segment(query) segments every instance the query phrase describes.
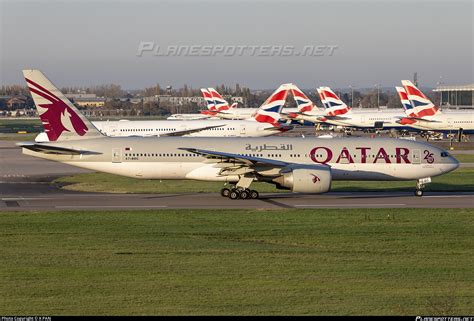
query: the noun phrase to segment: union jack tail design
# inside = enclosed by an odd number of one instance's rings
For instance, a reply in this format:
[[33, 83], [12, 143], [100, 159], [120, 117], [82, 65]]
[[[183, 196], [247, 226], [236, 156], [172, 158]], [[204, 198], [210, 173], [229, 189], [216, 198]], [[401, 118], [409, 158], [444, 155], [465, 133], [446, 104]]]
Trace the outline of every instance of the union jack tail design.
[[326, 114], [329, 116], [334, 116], [346, 114], [350, 111], [350, 107], [345, 104], [329, 87], [320, 87], [318, 91], [320, 95], [321, 100], [326, 108]]
[[405, 111], [408, 115], [410, 114], [413, 107], [410, 102], [408, 98], [408, 96], [404, 88], [402, 87], [396, 87], [397, 92], [399, 96], [401, 102]]
[[213, 111], [217, 110], [216, 109], [214, 101], [212, 96], [208, 89], [202, 88], [201, 89], [201, 90], [203, 97], [205, 100], [206, 101], [208, 110]]
[[36, 107], [49, 141], [53, 141], [73, 139], [94, 138], [102, 136], [100, 133], [78, 110], [51, 82], [40, 70], [23, 70], [23, 74]]
[[222, 111], [230, 109], [230, 107], [227, 101], [213, 88], [208, 88], [208, 90], [211, 95], [215, 105], [215, 109], [218, 111]]
[[298, 111], [301, 112], [305, 112], [313, 110], [314, 106], [313, 102], [296, 86], [294, 86], [291, 90], [294, 99], [297, 105]]
[[433, 104], [411, 81], [407, 80], [402, 80], [402, 84], [406, 92], [408, 98], [412, 107], [407, 113], [409, 117], [415, 117], [422, 118], [428, 116], [432, 116], [441, 113], [439, 107]]
[[281, 117], [280, 116], [281, 111], [285, 104], [288, 93], [288, 91], [292, 88], [293, 84], [283, 84], [265, 101], [257, 111], [254, 117], [256, 121], [260, 122], [271, 123], [273, 124], [278, 122]]

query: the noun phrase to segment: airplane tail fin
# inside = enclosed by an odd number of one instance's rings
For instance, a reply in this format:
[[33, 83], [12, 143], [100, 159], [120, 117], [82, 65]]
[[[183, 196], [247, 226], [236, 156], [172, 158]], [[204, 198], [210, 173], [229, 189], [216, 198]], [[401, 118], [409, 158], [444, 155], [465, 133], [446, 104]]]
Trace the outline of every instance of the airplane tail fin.
[[295, 84], [291, 90], [293, 97], [297, 105], [298, 111], [304, 113], [302, 112], [307, 112], [313, 110], [315, 106], [311, 100], [310, 100]]
[[208, 90], [210, 93], [214, 102], [216, 110], [219, 111], [227, 110], [230, 108], [228, 102], [213, 88], [208, 88]]
[[283, 84], [264, 102], [256, 112], [254, 116], [254, 119], [259, 122], [272, 123], [272, 124], [277, 123], [281, 116], [282, 107], [283, 109], [288, 93], [288, 91], [292, 88], [293, 84]]
[[320, 95], [321, 97], [321, 92], [324, 99], [325, 103], [323, 102], [326, 108], [326, 114], [330, 116], [334, 116], [341, 115], [348, 113], [350, 111], [350, 107], [346, 104], [328, 87], [320, 87]]
[[323, 90], [320, 88], [318, 88], [316, 89], [318, 93], [322, 104], [323, 104], [323, 108], [326, 109], [328, 108], [327, 102], [325, 98]]
[[35, 104], [49, 141], [73, 140], [91, 138], [95, 138], [103, 136], [94, 126], [52, 83], [40, 70], [23, 70], [23, 74], [30, 92]]
[[203, 88], [201, 88], [201, 90], [203, 97], [205, 100], [206, 101], [208, 110], [213, 111], [217, 110], [216, 109], [214, 101], [211, 94], [207, 89]]
[[397, 92], [406, 114], [409, 115], [410, 115], [413, 109], [413, 107], [411, 104], [407, 94], [404, 88], [402, 87], [396, 87]]
[[402, 84], [407, 94], [407, 96], [412, 106], [411, 112], [409, 116], [422, 118], [426, 116], [432, 116], [436, 114], [440, 114], [441, 112], [438, 106], [434, 105], [429, 98], [422, 93], [411, 81], [407, 80], [402, 80]]
[[237, 108], [238, 106], [238, 102], [235, 102], [231, 104], [229, 108], [230, 109]]

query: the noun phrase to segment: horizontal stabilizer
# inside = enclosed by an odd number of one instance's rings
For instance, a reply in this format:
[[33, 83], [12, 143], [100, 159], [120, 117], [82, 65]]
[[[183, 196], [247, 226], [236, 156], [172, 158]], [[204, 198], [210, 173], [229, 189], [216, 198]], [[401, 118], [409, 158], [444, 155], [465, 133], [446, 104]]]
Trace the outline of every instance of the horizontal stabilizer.
[[99, 155], [103, 153], [91, 151], [78, 150], [74, 149], [55, 146], [45, 144], [31, 143], [18, 143], [17, 145], [21, 147], [32, 151], [39, 152], [47, 154], [68, 155]]

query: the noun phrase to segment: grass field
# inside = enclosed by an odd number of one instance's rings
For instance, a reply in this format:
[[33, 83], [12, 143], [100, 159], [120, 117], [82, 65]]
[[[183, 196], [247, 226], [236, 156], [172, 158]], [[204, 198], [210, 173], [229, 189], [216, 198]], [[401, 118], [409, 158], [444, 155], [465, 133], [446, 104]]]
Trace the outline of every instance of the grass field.
[[260, 211], [233, 210], [211, 211], [207, 210], [108, 212], [0, 212], [0, 294], [0, 310], [4, 315], [151, 314], [296, 314], [351, 315], [357, 314], [448, 315], [472, 315], [474, 311], [474, 239], [472, 235], [474, 224], [472, 209], [410, 209], [398, 210], [355, 209], [351, 210], [288, 210]]
[[[223, 184], [218, 182], [207, 182], [183, 180], [172, 181], [144, 180], [124, 177], [102, 173], [92, 173], [90, 174], [82, 174], [64, 177], [55, 180], [54, 183], [67, 190], [97, 192], [126, 193], [191, 193], [217, 192], [222, 188]], [[427, 185], [425, 191], [474, 191], [474, 168], [461, 168], [448, 174], [433, 178], [433, 183]], [[371, 181], [367, 182], [347, 181], [334, 181], [332, 187], [332, 191], [413, 191], [415, 187], [415, 181], [401, 182], [383, 182]], [[264, 183], [254, 183], [251, 187], [261, 192], [275, 192], [279, 191], [272, 185]]]

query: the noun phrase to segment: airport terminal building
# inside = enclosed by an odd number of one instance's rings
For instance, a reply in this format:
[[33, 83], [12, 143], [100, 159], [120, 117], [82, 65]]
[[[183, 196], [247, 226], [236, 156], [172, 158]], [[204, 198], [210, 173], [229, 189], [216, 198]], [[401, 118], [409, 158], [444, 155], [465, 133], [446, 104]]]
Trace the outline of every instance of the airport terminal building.
[[474, 84], [468, 84], [470, 85], [450, 86], [439, 86], [432, 91], [440, 93], [440, 104], [442, 107], [449, 108], [463, 109], [466, 108], [474, 108], [473, 94], [474, 90]]

